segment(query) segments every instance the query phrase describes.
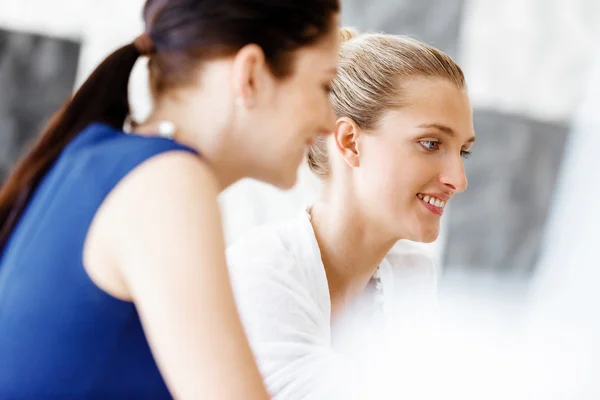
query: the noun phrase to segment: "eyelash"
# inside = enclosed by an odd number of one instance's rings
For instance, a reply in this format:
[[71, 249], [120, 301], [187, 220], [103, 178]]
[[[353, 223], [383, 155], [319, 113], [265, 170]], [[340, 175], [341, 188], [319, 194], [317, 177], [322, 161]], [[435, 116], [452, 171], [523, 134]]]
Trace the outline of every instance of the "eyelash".
[[[425, 140], [427, 141], [419, 141], [420, 145], [428, 151], [432, 152], [438, 149], [437, 148], [433, 149], [425, 145], [425, 143], [433, 144], [438, 146], [442, 143], [441, 142], [429, 140]], [[471, 156], [471, 151], [465, 150], [461, 150], [461, 154], [460, 152], [462, 158], [467, 159]]]

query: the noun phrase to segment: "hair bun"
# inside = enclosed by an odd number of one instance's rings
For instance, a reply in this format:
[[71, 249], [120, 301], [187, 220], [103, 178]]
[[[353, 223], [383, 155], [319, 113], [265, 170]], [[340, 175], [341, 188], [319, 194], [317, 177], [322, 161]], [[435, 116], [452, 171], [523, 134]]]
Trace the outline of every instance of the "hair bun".
[[360, 35], [360, 32], [356, 29], [352, 27], [344, 27], [340, 29], [340, 38], [342, 43], [350, 40]]

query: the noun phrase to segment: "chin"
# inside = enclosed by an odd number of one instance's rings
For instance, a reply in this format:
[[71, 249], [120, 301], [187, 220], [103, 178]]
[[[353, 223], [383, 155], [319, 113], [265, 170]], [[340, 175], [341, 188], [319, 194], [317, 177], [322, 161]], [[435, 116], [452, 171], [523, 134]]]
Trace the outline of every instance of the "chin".
[[436, 235], [429, 235], [424, 237], [420, 242], [425, 243], [431, 243], [436, 241], [439, 236], [439, 234], [434, 234]]
[[427, 231], [424, 231], [417, 233], [419, 234], [414, 235], [414, 238], [410, 238], [409, 240], [416, 242], [426, 243], [430, 243], [434, 242], [438, 239], [440, 231], [439, 228]]
[[288, 190], [295, 186], [297, 180], [298, 170], [295, 168], [291, 168], [280, 165], [276, 167], [272, 164], [268, 165], [263, 165], [261, 169], [253, 174], [247, 177], [270, 185], [282, 190]]
[[289, 181], [285, 181], [279, 184], [276, 184], [275, 186], [283, 190], [288, 190], [292, 189], [295, 185], [297, 181], [295, 177], [294, 179], [290, 179]]
[[280, 173], [275, 176], [267, 182], [276, 187], [282, 190], [287, 190], [292, 189], [295, 185], [297, 181], [297, 171], [296, 170], [286, 173]]

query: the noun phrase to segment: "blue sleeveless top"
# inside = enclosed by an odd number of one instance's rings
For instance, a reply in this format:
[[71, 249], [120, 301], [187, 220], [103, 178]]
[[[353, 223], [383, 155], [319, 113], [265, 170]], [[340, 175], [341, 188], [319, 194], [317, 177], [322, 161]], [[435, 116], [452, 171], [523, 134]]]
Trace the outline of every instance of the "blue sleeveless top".
[[67, 146], [34, 193], [7, 243], [0, 260], [0, 399], [156, 399], [171, 398], [150, 351], [134, 304], [116, 299], [99, 288], [91, 281], [82, 264], [83, 248], [89, 226], [103, 200], [122, 178], [138, 165], [153, 156], [172, 150], [194, 151], [168, 139], [125, 134], [106, 125], [96, 123], [86, 128]]

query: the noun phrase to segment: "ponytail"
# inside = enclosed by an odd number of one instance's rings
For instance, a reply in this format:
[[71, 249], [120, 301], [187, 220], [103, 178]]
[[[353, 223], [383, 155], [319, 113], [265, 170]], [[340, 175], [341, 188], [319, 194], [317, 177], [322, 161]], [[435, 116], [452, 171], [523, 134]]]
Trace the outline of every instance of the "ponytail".
[[51, 118], [34, 146], [18, 163], [0, 190], [0, 252], [2, 252], [11, 233], [17, 223], [31, 196], [47, 172], [52, 166], [66, 146], [90, 123], [100, 122], [121, 130], [130, 111], [128, 96], [128, 84], [132, 69], [139, 56], [149, 54], [154, 50], [149, 35], [144, 34], [134, 42], [118, 49], [104, 60], [96, 69], [70, 100], [65, 103]]

